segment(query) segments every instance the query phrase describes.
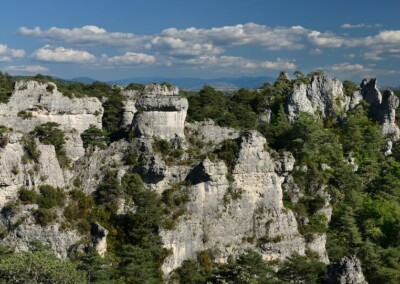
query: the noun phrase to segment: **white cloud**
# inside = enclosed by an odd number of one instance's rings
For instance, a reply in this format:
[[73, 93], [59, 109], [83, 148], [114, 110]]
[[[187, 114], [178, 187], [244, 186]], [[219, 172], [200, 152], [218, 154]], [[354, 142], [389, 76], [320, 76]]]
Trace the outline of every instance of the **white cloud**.
[[379, 54], [381, 53], [378, 51], [369, 51], [371, 52], [366, 52], [363, 54], [363, 58], [367, 60], [375, 60], [373, 61], [383, 60], [383, 56], [382, 58]]
[[380, 28], [383, 26], [380, 24], [367, 24], [363, 23], [357, 24], [352, 24], [346, 23], [342, 25], [341, 28], [345, 29], [349, 29], [366, 28]]
[[195, 51], [195, 55], [199, 54], [198, 49], [209, 50], [211, 54], [220, 53], [224, 47], [242, 45], [250, 45], [263, 46], [270, 50], [278, 50], [285, 49], [292, 50], [304, 48], [303, 39], [310, 31], [300, 26], [284, 27], [279, 27], [273, 28], [263, 25], [252, 23], [242, 25], [216, 27], [208, 29], [188, 28], [179, 30], [175, 28], [164, 29], [160, 34], [146, 35], [136, 35], [132, 33], [110, 32], [102, 28], [95, 26], [86, 26], [70, 29], [54, 27], [47, 30], [41, 30], [40, 26], [32, 29], [25, 27], [20, 27], [18, 31], [21, 35], [32, 36], [54, 41], [66, 42], [81, 45], [89, 44], [128, 47], [131, 49], [136, 49], [145, 46], [148, 48], [163, 46], [170, 50], [182, 50], [186, 47]]
[[146, 49], [155, 49], [159, 51], [166, 51], [167, 54], [178, 56], [196, 56], [204, 54], [219, 54], [224, 51], [222, 48], [214, 46], [212, 43], [200, 43], [190, 42], [190, 40], [172, 37], [162, 37], [158, 36], [153, 38], [150, 42], [145, 45]]
[[107, 55], [103, 55], [102, 58], [102, 63], [106, 64], [107, 65], [127, 65], [148, 64], [152, 64], [156, 62], [156, 58], [154, 56], [145, 54], [143, 53], [127, 52], [123, 55], [119, 56], [108, 57]]
[[371, 67], [376, 67], [372, 65], [368, 67], [367, 67], [361, 64], [353, 64], [346, 62], [344, 63], [336, 64], [329, 67], [326, 69], [330, 70], [339, 75], [357, 75], [365, 77], [371, 77], [381, 75], [381, 76], [394, 74], [398, 74], [399, 72], [400, 71], [394, 70], [389, 70], [385, 69], [373, 68]]
[[261, 69], [274, 70], [296, 70], [296, 65], [292, 62], [286, 61], [279, 59], [276, 61], [256, 61], [247, 59], [242, 57], [230, 56], [202, 56], [191, 59], [186, 60], [182, 63], [197, 66], [204, 69], [215, 69], [219, 70], [228, 69], [237, 70], [231, 68], [237, 68], [241, 70], [252, 70], [256, 69], [263, 70]]
[[370, 69], [360, 64], [342, 63], [338, 64], [332, 65], [330, 69], [333, 71], [342, 72], [360, 73], [368, 71], [370, 71]]
[[159, 36], [164, 37], [170, 37], [179, 38], [183, 40], [201, 43], [210, 43], [215, 46], [223, 48], [224, 47], [246, 45], [263, 46], [270, 50], [279, 50], [286, 49], [291, 50], [300, 49], [304, 47], [303, 43], [302, 43], [304, 35], [308, 34], [308, 30], [300, 26], [284, 27], [279, 27], [273, 28], [263, 25], [252, 23], [250, 23], [232, 26], [214, 27], [210, 29], [198, 29], [193, 27], [179, 30], [175, 28], [164, 29]]
[[10, 61], [14, 58], [21, 58], [25, 56], [25, 51], [21, 49], [12, 49], [7, 46], [8, 45], [0, 44], [0, 62], [6, 62]]
[[337, 48], [341, 47], [344, 43], [345, 42], [344, 38], [335, 35], [331, 33], [322, 33], [318, 31], [313, 31], [308, 34], [308, 38], [310, 42], [317, 46], [322, 47], [332, 47]]
[[87, 63], [94, 62], [96, 58], [94, 55], [86, 51], [81, 50], [69, 49], [62, 47], [54, 47], [47, 45], [33, 52], [31, 56], [35, 59], [41, 61], [51, 62], [72, 63]]
[[40, 37], [49, 40], [65, 42], [86, 45], [90, 45], [92, 44], [97, 45], [101, 44], [115, 46], [132, 46], [140, 43], [143, 37], [135, 35], [131, 33], [111, 32], [99, 27], [91, 25], [70, 29], [54, 27], [47, 30], [41, 30], [39, 26], [32, 29], [25, 27], [20, 27], [18, 31], [20, 35]]
[[43, 73], [49, 71], [48, 68], [38, 65], [20, 65], [18, 66], [8, 66], [4, 68], [5, 71], [13, 73]]

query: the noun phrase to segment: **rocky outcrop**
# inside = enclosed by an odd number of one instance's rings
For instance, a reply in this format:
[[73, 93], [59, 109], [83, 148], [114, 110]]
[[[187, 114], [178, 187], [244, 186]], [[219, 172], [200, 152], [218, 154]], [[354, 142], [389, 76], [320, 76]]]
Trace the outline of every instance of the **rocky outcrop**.
[[225, 127], [221, 127], [215, 124], [213, 120], [209, 119], [201, 122], [186, 123], [187, 136], [194, 136], [199, 139], [205, 143], [209, 143], [218, 144], [225, 140], [230, 139], [237, 139], [240, 134], [238, 130], [233, 128]]
[[49, 246], [58, 258], [66, 258], [68, 254], [75, 244], [80, 241], [81, 237], [75, 230], [71, 230], [61, 229], [60, 223], [54, 223], [46, 226], [42, 226], [35, 223], [33, 216], [38, 206], [35, 204], [31, 205], [20, 205], [10, 209], [2, 210], [1, 222], [3, 226], [9, 229], [9, 233], [0, 242], [0, 244], [9, 247], [13, 247], [17, 251], [26, 251], [31, 250], [32, 242], [36, 241]]
[[28, 132], [33, 130], [36, 125], [48, 122], [55, 122], [60, 124], [62, 128], [69, 129], [76, 129], [80, 134], [92, 124], [100, 128], [103, 111], [102, 103], [96, 98], [91, 98], [87, 97], [81, 98], [69, 98], [58, 91], [57, 86], [53, 83], [43, 83], [35, 81], [18, 81], [15, 85], [11, 98], [7, 104], [0, 104], [0, 116], [3, 125], [22, 132]]
[[22, 80], [15, 83], [14, 90], [7, 104], [0, 104], [0, 113], [1, 125], [8, 127], [23, 133], [27, 133], [33, 130], [37, 126], [44, 123], [51, 122], [58, 123], [60, 128], [65, 132], [65, 136], [69, 140], [65, 146], [67, 155], [71, 160], [75, 161], [84, 155], [84, 151], [80, 134], [91, 125], [101, 128], [102, 124], [103, 107], [100, 101], [96, 98], [89, 97], [77, 98], [70, 98], [59, 92], [56, 85], [52, 82], [44, 83], [33, 81], [24, 81]]
[[0, 168], [2, 169], [0, 172], [0, 207], [4, 206], [7, 202], [14, 200], [17, 196], [19, 188], [23, 186], [30, 188], [37, 187], [43, 184], [47, 184], [56, 187], [64, 187], [66, 184], [64, 174], [59, 165], [55, 151], [54, 146], [50, 145], [44, 145], [36, 141], [37, 149], [40, 153], [38, 160], [36, 163], [27, 159], [26, 157], [22, 140], [23, 135], [19, 133], [11, 132], [8, 134], [9, 142], [5, 147], [0, 148]]
[[292, 156], [286, 153], [280, 156], [272, 155], [265, 149], [266, 141], [258, 132], [250, 132], [241, 138], [241, 149], [237, 157], [235, 166], [230, 175], [224, 161], [213, 161], [206, 159], [197, 166], [188, 177], [194, 185], [189, 188], [192, 195], [191, 201], [187, 205], [188, 213], [175, 229], [162, 231], [161, 234], [166, 248], [171, 249], [172, 253], [164, 263], [163, 270], [166, 274], [181, 264], [183, 260], [196, 257], [197, 252], [207, 249], [211, 249], [217, 262], [226, 262], [229, 255], [240, 253], [249, 248], [256, 250], [267, 260], [278, 259], [283, 259], [296, 252], [304, 255], [306, 247], [305, 241], [298, 232], [296, 219], [293, 213], [282, 205], [282, 185], [288, 172], [293, 169], [294, 160]]
[[367, 284], [367, 282], [362, 271], [361, 264], [359, 260], [354, 256], [352, 257], [345, 257], [341, 259], [339, 263], [335, 263], [331, 264], [328, 268], [328, 273], [326, 278], [324, 282], [326, 284]]
[[104, 256], [107, 251], [107, 240], [108, 230], [103, 227], [98, 223], [96, 223], [98, 222], [94, 223], [92, 227], [91, 232], [93, 239], [93, 244], [94, 248], [101, 257], [105, 257]]
[[301, 112], [304, 112], [320, 116], [323, 118], [334, 118], [348, 110], [351, 101], [352, 100], [343, 93], [343, 84], [338, 80], [332, 79], [326, 75], [317, 75], [312, 77], [309, 84], [299, 83], [294, 83], [293, 91], [289, 96], [287, 104], [287, 109], [289, 120], [291, 123], [299, 116]]
[[400, 130], [395, 121], [395, 111], [399, 104], [399, 99], [395, 96], [393, 92], [388, 90], [382, 95], [377, 86], [376, 78], [369, 81], [364, 79], [360, 86], [362, 90], [353, 92], [352, 97], [346, 96], [343, 92], [343, 86], [341, 82], [335, 79], [332, 79], [326, 75], [318, 75], [312, 77], [309, 84], [299, 83], [294, 84], [292, 93], [289, 95], [286, 107], [289, 120], [292, 124], [297, 119], [302, 112], [308, 113], [323, 118], [328, 118], [335, 119], [341, 116], [345, 116], [347, 111], [351, 110], [361, 103], [361, 100], [365, 100], [370, 106], [371, 113], [381, 124], [382, 133], [394, 141], [400, 140]]
[[370, 104], [370, 112], [381, 124], [382, 133], [390, 138], [394, 141], [400, 140], [400, 130], [396, 123], [395, 124], [396, 109], [399, 105], [399, 100], [392, 91], [386, 90], [382, 95], [378, 88], [376, 79], [372, 79], [368, 82], [364, 79], [360, 86], [362, 87], [360, 92], [363, 98], [366, 102]]
[[177, 88], [164, 85], [151, 84], [145, 86], [135, 104], [136, 112], [133, 119], [133, 129], [139, 137], [157, 137], [168, 140], [168, 141], [177, 137], [184, 138], [184, 125], [188, 107], [188, 100], [179, 96], [179, 91]]

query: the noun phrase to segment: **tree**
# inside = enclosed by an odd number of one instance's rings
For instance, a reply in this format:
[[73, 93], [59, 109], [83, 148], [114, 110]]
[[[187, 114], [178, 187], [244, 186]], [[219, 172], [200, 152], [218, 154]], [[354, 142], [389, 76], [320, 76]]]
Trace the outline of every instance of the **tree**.
[[73, 263], [67, 260], [59, 260], [50, 252], [46, 250], [38, 250], [40, 251], [12, 253], [8, 253], [0, 255], [0, 278], [7, 283], [62, 283], [69, 284], [86, 283], [86, 276], [85, 272], [79, 271]]
[[37, 126], [31, 134], [38, 138], [40, 142], [46, 145], [52, 145], [54, 146], [58, 161], [61, 167], [66, 167], [69, 165], [70, 161], [66, 155], [66, 152], [64, 147], [65, 143], [65, 135], [63, 131], [59, 128], [60, 124], [52, 122], [47, 122], [47, 123]]
[[107, 145], [109, 141], [109, 139], [107, 133], [93, 125], [90, 125], [90, 127], [84, 131], [81, 135], [81, 136], [83, 143], [84, 148], [87, 149], [89, 145], [91, 145], [99, 147], [100, 149], [104, 149]]
[[316, 260], [315, 256], [302, 256], [298, 254], [292, 254], [284, 263], [282, 268], [278, 272], [278, 277], [283, 280], [292, 283], [320, 283], [325, 275], [326, 271], [326, 265]]

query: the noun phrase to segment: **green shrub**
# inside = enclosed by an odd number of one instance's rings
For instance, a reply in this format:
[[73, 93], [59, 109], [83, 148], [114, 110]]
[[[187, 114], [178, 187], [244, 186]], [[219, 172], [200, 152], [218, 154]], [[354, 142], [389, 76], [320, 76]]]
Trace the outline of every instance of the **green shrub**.
[[32, 204], [37, 202], [38, 195], [34, 190], [30, 190], [24, 187], [21, 187], [19, 191], [19, 200], [20, 200], [25, 204]]
[[228, 169], [229, 173], [231, 173], [235, 165], [236, 159], [240, 149], [238, 142], [239, 141], [233, 140], [224, 140], [221, 145], [219, 149], [217, 149], [215, 153], [217, 154], [218, 158], [224, 161]]
[[34, 215], [37, 222], [39, 224], [42, 226], [45, 226], [53, 222], [57, 219], [57, 215], [54, 209], [42, 208], [38, 208], [40, 209], [37, 209]]
[[34, 251], [11, 253], [5, 253], [0, 256], [0, 277], [3, 283], [58, 283], [71, 284], [86, 283], [86, 273], [77, 270], [75, 264], [68, 260], [60, 260], [51, 252], [47, 250], [34, 250]]
[[[36, 141], [32, 135], [26, 135], [22, 137], [22, 142], [24, 150], [28, 159], [33, 161], [36, 163], [37, 163], [41, 153], [40, 152], [37, 147]], [[23, 161], [24, 163], [24, 159], [23, 157]]]
[[128, 84], [125, 88], [125, 90], [142, 90], [144, 87], [144, 85], [142, 84], [135, 83], [132, 83]]
[[170, 151], [171, 151], [171, 147], [168, 141], [164, 139], [154, 139], [153, 148], [154, 151], [158, 153], [160, 153], [164, 156], [169, 155]]
[[133, 149], [129, 149], [125, 154], [123, 159], [123, 163], [124, 161], [125, 165], [132, 166], [134, 167], [135, 166], [138, 164], [138, 157], [137, 152]]
[[55, 188], [49, 185], [43, 185], [39, 187], [39, 190], [40, 194], [38, 198], [38, 205], [42, 208], [48, 209], [52, 208], [56, 206], [63, 206], [64, 204], [66, 199], [66, 195], [64, 191], [59, 188]]
[[10, 98], [14, 88], [14, 85], [15, 81], [13, 77], [6, 73], [4, 73], [0, 72], [0, 104], [3, 104], [8, 103], [9, 99]]
[[93, 125], [90, 125], [90, 127], [84, 131], [81, 135], [81, 136], [83, 143], [84, 148], [87, 149], [89, 145], [97, 146], [101, 149], [102, 149], [106, 148], [108, 143], [109, 143], [109, 139], [107, 133]]
[[46, 88], [47, 91], [51, 93], [52, 93], [55, 88], [55, 86], [51, 84], [48, 84]]
[[33, 135], [38, 138], [40, 142], [46, 145], [52, 145], [54, 146], [58, 161], [61, 167], [64, 168], [68, 167], [70, 163], [69, 159], [66, 155], [65, 146], [64, 148], [65, 142], [65, 135], [63, 131], [58, 127], [61, 126], [57, 123], [51, 122], [46, 123], [36, 127], [31, 133]]
[[346, 96], [347, 96], [351, 97], [355, 91], [360, 90], [360, 86], [353, 82], [354, 81], [345, 80], [343, 83], [343, 90]]
[[19, 111], [17, 114], [17, 116], [22, 118], [25, 119], [30, 119], [34, 116], [33, 115], [31, 111]]

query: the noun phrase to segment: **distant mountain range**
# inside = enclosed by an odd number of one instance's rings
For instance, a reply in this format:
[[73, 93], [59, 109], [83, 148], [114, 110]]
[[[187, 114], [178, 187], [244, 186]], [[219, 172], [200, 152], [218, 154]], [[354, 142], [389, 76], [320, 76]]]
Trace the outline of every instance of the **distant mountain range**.
[[[235, 89], [238, 88], [258, 88], [262, 86], [265, 82], [274, 82], [276, 78], [268, 77], [263, 77], [223, 77], [210, 79], [190, 78], [180, 77], [182, 78], [156, 77], [146, 77], [130, 78], [118, 80], [108, 81], [107, 83], [113, 84], [126, 85], [133, 82], [136, 83], [146, 84], [147, 83], [159, 83], [166, 82], [184, 89], [201, 89], [205, 85], [209, 85], [215, 88]], [[89, 84], [97, 80], [87, 77], [77, 77], [69, 80], [73, 81], [80, 82]]]

